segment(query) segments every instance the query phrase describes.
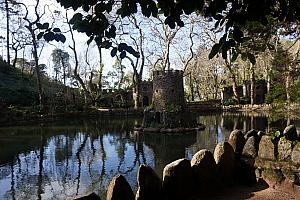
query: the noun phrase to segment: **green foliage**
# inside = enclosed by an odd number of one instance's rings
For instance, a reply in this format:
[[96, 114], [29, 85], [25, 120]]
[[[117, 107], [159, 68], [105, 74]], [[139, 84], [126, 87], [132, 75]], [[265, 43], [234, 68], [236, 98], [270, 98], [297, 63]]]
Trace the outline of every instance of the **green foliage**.
[[245, 104], [249, 104], [250, 102], [250, 98], [246, 96], [242, 96], [241, 98], [240, 96], [240, 104], [245, 105]]
[[273, 58], [271, 62], [272, 67], [271, 78], [273, 80], [271, 81], [284, 83], [284, 76], [281, 75], [286, 72], [288, 70], [288, 66], [292, 61], [292, 59], [290, 53], [286, 50], [285, 50], [281, 44], [279, 44]]
[[284, 103], [286, 101], [285, 88], [284, 84], [280, 83], [275, 83], [271, 88], [268, 94], [266, 94], [265, 99], [266, 103]]
[[237, 99], [233, 97], [231, 97], [223, 104], [227, 106], [228, 105], [237, 105], [238, 103]]
[[300, 100], [300, 81], [297, 81], [295, 84], [290, 87], [290, 91], [289, 92], [291, 97], [291, 101], [294, 102], [298, 102], [299, 104]]
[[292, 143], [292, 146], [294, 146], [300, 143], [300, 141], [296, 140], [295, 139]]
[[152, 103], [143, 110], [148, 111], [155, 109], [153, 108], [155, 107], [153, 103]]
[[[221, 27], [225, 29], [217, 44], [213, 48], [209, 58], [211, 58], [220, 53], [224, 59], [231, 50], [234, 61], [240, 53], [245, 58], [249, 59], [251, 63], [255, 64], [255, 57], [253, 52], [262, 51], [270, 46], [269, 41], [276, 32], [274, 30], [284, 23], [284, 29], [291, 35], [297, 32], [295, 28], [287, 24], [293, 24], [300, 19], [300, 5], [297, 0], [275, 1], [260, 1], [256, 0], [250, 1], [229, 1], [225, 0], [211, 1], [207, 2], [203, 0], [191, 0], [187, 1], [181, 0], [143, 0], [109, 1], [95, 0], [89, 1], [67, 0], [56, 0], [66, 8], [72, 8], [75, 12], [80, 8], [85, 12], [84, 14], [76, 13], [70, 21], [74, 29], [80, 32], [84, 32], [89, 37], [104, 36], [103, 40], [110, 40], [116, 36], [115, 29], [110, 30], [111, 26], [110, 21], [106, 18], [117, 8], [116, 14], [122, 18], [129, 16], [138, 12], [139, 7], [142, 13], [145, 17], [157, 17], [159, 13], [165, 15], [165, 22], [172, 30], [176, 25], [183, 26], [184, 24], [181, 18], [184, 13], [188, 15], [194, 12], [203, 16], [207, 19], [215, 21], [215, 28]], [[111, 55], [115, 55], [115, 48]], [[119, 52], [124, 56], [123, 50]], [[139, 55], [134, 52], [135, 56]]]
[[174, 104], [169, 104], [165, 106], [165, 111], [169, 113], [178, 113], [182, 111], [182, 106], [177, 104], [176, 104], [172, 103]]
[[278, 140], [281, 136], [281, 134], [279, 130], [275, 131], [271, 136], [273, 141]]
[[[20, 70], [10, 67], [6, 65], [0, 65], [0, 101], [13, 108], [26, 107], [30, 106], [35, 108], [38, 103], [38, 94], [36, 82], [36, 77], [26, 73], [22, 74]], [[67, 106], [71, 104], [71, 101], [74, 106], [73, 97], [77, 98], [75, 106], [80, 106], [83, 102], [80, 95], [78, 91], [74, 90], [70, 93], [68, 88], [61, 84], [51, 80], [44, 76], [42, 76], [41, 79], [44, 90], [43, 90], [45, 97], [46, 103], [46, 107], [51, 110], [55, 110], [56, 108], [63, 107], [63, 110], [65, 110]]]

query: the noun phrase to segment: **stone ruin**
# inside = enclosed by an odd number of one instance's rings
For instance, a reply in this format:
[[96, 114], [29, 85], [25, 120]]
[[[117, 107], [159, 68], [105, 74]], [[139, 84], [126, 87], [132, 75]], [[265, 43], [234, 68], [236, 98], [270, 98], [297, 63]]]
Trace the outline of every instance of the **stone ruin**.
[[134, 87], [133, 90], [133, 99], [138, 101], [138, 103], [135, 103], [141, 107], [146, 108], [144, 107], [150, 106], [151, 102], [152, 102], [153, 92], [153, 82], [151, 81], [143, 81], [140, 83], [139, 90], [139, 97], [138, 99], [136, 98], [137, 94], [137, 90], [136, 92]]
[[152, 103], [145, 109], [144, 114], [143, 127], [162, 128], [169, 128], [169, 129], [181, 127], [195, 127], [196, 123], [196, 119], [191, 118], [190, 114], [186, 108], [186, 104], [184, 96], [183, 75], [183, 71], [179, 70], [167, 70], [163, 71], [153, 71], [153, 90]]
[[[263, 80], [256, 80], [254, 86], [254, 104], [260, 104], [264, 103], [265, 99], [265, 95], [267, 94], [267, 83]], [[251, 93], [251, 82], [247, 80], [244, 80], [242, 86], [237, 86], [237, 92], [240, 97], [245, 97], [249, 99], [250, 101]], [[230, 87], [225, 87], [222, 89], [221, 98], [222, 103], [224, 103], [228, 102], [228, 100], [234, 96], [232, 86], [228, 86]]]

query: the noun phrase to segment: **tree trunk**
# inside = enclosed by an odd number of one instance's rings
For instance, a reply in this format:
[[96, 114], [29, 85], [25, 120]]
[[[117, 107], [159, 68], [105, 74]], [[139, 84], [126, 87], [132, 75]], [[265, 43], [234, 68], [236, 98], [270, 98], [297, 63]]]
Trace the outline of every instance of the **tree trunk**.
[[286, 75], [286, 81], [285, 85], [286, 93], [286, 98], [288, 105], [291, 101], [290, 92], [289, 92], [291, 81], [291, 77], [290, 73], [291, 67], [291, 63], [288, 67], [288, 69]]
[[66, 18], [68, 25], [69, 30], [71, 35], [72, 42], [72, 46], [69, 46], [69, 47], [73, 52], [74, 53], [75, 65], [73, 73], [74, 73], [74, 78], [78, 81], [84, 92], [85, 100], [85, 104], [88, 97], [89, 99], [91, 95], [90, 94], [86, 87], [85, 83], [84, 82], [80, 76], [78, 72], [78, 68], [79, 64], [78, 57], [76, 49], [76, 44], [73, 32], [73, 30], [68, 20], [68, 15], [66, 10]]
[[6, 21], [7, 19], [6, 23], [7, 21], [6, 27], [7, 31], [6, 29], [7, 48], [7, 62], [10, 66], [10, 51], [9, 47], [10, 41], [9, 29], [10, 31], [9, 26], [9, 11], [8, 4], [8, 0], [5, 0], [5, 4], [6, 16]]
[[239, 101], [240, 96], [239, 95], [237, 87], [236, 78], [235, 74], [231, 74], [232, 87], [234, 96], [235, 99]]
[[140, 98], [141, 100], [140, 95], [140, 87], [141, 79], [138, 74], [134, 75], [136, 76], [136, 80], [134, 82], [134, 90], [135, 94], [134, 99], [134, 108], [136, 109], [141, 107]]
[[193, 103], [194, 99], [194, 88], [192, 78], [192, 73], [190, 73], [190, 75], [189, 80], [190, 78], [189, 83], [191, 94], [191, 100]]
[[256, 96], [255, 91], [255, 77], [254, 70], [254, 66], [251, 62], [250, 66], [251, 74], [251, 79], [250, 94], [250, 99], [251, 105], [254, 105], [255, 101], [255, 94]]
[[32, 38], [32, 42], [33, 48], [34, 48], [33, 53], [35, 64], [35, 69], [37, 80], [38, 91], [39, 97], [39, 104], [41, 107], [41, 111], [44, 111], [44, 95], [42, 89], [41, 77], [39, 65], [38, 61], [37, 47], [37, 43], [35, 34], [33, 28], [32, 30], [32, 25], [27, 26], [29, 27], [31, 34]]
[[18, 53], [17, 47], [14, 52], [14, 56], [15, 54], [12, 66], [15, 68], [16, 68], [16, 65]]
[[231, 67], [231, 65], [229, 61], [225, 60], [225, 65], [226, 67], [229, 71], [231, 75], [232, 88], [235, 100], [236, 99], [239, 103], [240, 98], [237, 87], [236, 76]]
[[98, 83], [97, 87], [98, 85], [98, 89], [99, 91], [97, 92], [100, 92], [102, 88], [102, 82], [103, 68], [104, 66], [102, 60], [102, 50], [100, 46], [98, 44], [97, 47], [98, 45], [99, 58], [100, 60], [98, 74]]

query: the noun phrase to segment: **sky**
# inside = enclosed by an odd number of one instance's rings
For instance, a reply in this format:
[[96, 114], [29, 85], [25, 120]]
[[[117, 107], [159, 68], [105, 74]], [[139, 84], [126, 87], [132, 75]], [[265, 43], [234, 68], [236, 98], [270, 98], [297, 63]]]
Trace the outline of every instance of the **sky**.
[[[72, 51], [68, 46], [72, 43], [71, 38], [67, 32], [65, 35], [67, 40], [64, 44], [54, 41], [49, 43], [45, 45], [42, 51], [39, 62], [42, 64], [46, 64], [48, 68], [47, 71], [48, 75], [53, 73], [51, 57], [52, 50], [56, 48], [60, 48], [64, 50], [69, 52], [71, 59], [74, 57]], [[87, 48], [86, 42], [89, 38], [83, 33], [79, 33], [76, 31], [74, 31], [74, 35], [76, 42], [76, 47], [78, 51], [79, 55], [81, 59], [80, 62], [82, 62], [84, 56], [84, 52]], [[48, 22], [51, 24], [53, 20], [51, 19], [49, 10], [53, 11], [56, 10], [61, 11], [62, 15], [65, 16], [65, 9], [60, 6], [56, 1], [42, 0], [41, 5], [45, 4], [49, 4], [49, 9], [47, 9], [46, 15], [41, 20], [43, 23]], [[102, 54], [103, 52], [104, 72], [105, 75], [110, 69], [110, 67], [116, 60], [110, 56], [110, 50], [103, 49]], [[91, 65], [96, 64], [98, 60], [99, 62], [97, 50], [92, 43], [89, 49], [89, 58]], [[7, 58], [5, 38], [4, 40], [0, 40], [1, 54], [6, 61]], [[22, 2], [28, 6], [29, 10], [29, 15], [33, 13], [34, 9], [34, 0], [23, 0]], [[1, 23], [0, 36], [6, 37], [6, 23]], [[62, 25], [62, 20], [56, 20], [53, 25], [53, 27], [57, 27], [63, 30]], [[26, 54], [26, 58], [28, 59], [32, 58], [31, 51], [31, 47], [27, 47]], [[4, 12], [0, 12], [1, 19], [6, 19]], [[70, 19], [74, 12], [70, 10], [68, 15]], [[22, 52], [18, 52], [19, 56], [17, 57], [22, 57]], [[11, 51], [11, 60], [14, 56], [12, 50]], [[67, 28], [67, 26], [64, 27]]]
[[[48, 68], [47, 73], [53, 77], [54, 77], [54, 72], [52, 64], [51, 54], [54, 48], [59, 48], [69, 52], [71, 59], [74, 57], [72, 51], [69, 47], [72, 43], [69, 33], [65, 33], [67, 41], [63, 44], [54, 41], [46, 44], [41, 54], [40, 59], [40, 64], [46, 64]], [[177, 40], [177, 49], [171, 47], [170, 56], [171, 68], [175, 69], [179, 69], [183, 67], [181, 62], [179, 60], [178, 55], [180, 52], [181, 56], [188, 56], [190, 52], [186, 50], [189, 45], [189, 40], [186, 39], [188, 29], [181, 29], [182, 31], [176, 34], [175, 41]], [[150, 49], [150, 55], [153, 51], [151, 58], [152, 65], [156, 59], [157, 61], [157, 56], [161, 56], [163, 50], [164, 50], [162, 46], [158, 45], [161, 41], [150, 41], [149, 36], [153, 40], [157, 39], [151, 30], [145, 29], [147, 47]], [[76, 42], [76, 47], [79, 57], [80, 66], [86, 65], [85, 58], [85, 52], [87, 48], [86, 42], [89, 38], [85, 34], [74, 31]], [[53, 20], [51, 16], [51, 12], [53, 13], [54, 10], [60, 11], [63, 17], [65, 14], [65, 9], [60, 6], [56, 1], [45, 0], [41, 0], [40, 4], [48, 5], [46, 15], [42, 18], [41, 22], [43, 23], [48, 22], [52, 25]], [[103, 54], [104, 72], [104, 76], [113, 68], [111, 67], [115, 62], [115, 58], [110, 57], [110, 50], [103, 49], [102, 54]], [[89, 60], [90, 66], [99, 67], [99, 58], [98, 50], [95, 46], [95, 44], [91, 43], [88, 53]], [[63, 19], [56, 16], [53, 27], [59, 27], [64, 32], [68, 30], [67, 25], [63, 26]], [[26, 4], [29, 8], [31, 15], [33, 15], [34, 11], [34, 5], [35, 0], [23, 0], [22, 2]], [[201, 41], [201, 36], [195, 34], [194, 47], [193, 46], [195, 53], [203, 38]], [[125, 72], [132, 71], [132, 67], [127, 59], [124, 59], [122, 63], [126, 67]], [[144, 79], [148, 79], [151, 73], [146, 67], [144, 71]], [[5, 23], [0, 24], [1, 28], [0, 35], [5, 36]], [[28, 59], [32, 58], [31, 51], [31, 47], [29, 46], [26, 52], [27, 56], [25, 57]], [[201, 23], [199, 23], [195, 29], [199, 34], [201, 31]], [[69, 18], [73, 17], [74, 11], [70, 10], [68, 13]], [[3, 12], [0, 12], [0, 17], [5, 20], [5, 16]], [[3, 47], [4, 58], [6, 59], [6, 51]], [[133, 33], [132, 29], [128, 33]], [[71, 61], [71, 65], [74, 64], [74, 60], [73, 63]], [[45, 6], [41, 6], [42, 8]], [[143, 19], [137, 18], [141, 20]], [[148, 56], [149, 52], [146, 56]]]

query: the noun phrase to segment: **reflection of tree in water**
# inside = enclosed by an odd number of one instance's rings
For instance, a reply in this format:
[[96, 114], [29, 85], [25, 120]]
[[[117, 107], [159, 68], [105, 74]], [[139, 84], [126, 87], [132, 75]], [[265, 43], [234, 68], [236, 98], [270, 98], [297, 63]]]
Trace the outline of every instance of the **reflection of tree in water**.
[[38, 198], [39, 200], [41, 199], [41, 195], [43, 192], [42, 186], [43, 176], [43, 168], [44, 154], [45, 138], [44, 139], [42, 128], [40, 131], [40, 142], [39, 159], [39, 164], [38, 181]]
[[[104, 191], [108, 184], [111, 177], [119, 172], [130, 175], [131, 184], [136, 180], [135, 176], [139, 164], [146, 163], [146, 156], [144, 150], [143, 140], [139, 137], [131, 138], [128, 129], [133, 126], [125, 121], [122, 123], [118, 122], [115, 127], [113, 122], [108, 122], [83, 126], [75, 128], [69, 127], [56, 129], [55, 127], [48, 128], [43, 126], [42, 133], [40, 128], [30, 129], [31, 133], [25, 134], [29, 139], [23, 140], [31, 144], [24, 148], [23, 146], [12, 143], [17, 148], [11, 151], [15, 159], [7, 164], [4, 164], [9, 171], [10, 185], [10, 190], [6, 192], [8, 199], [62, 199], [66, 197], [93, 191], [100, 193]], [[113, 144], [108, 143], [109, 138], [117, 136], [119, 138], [116, 150], [118, 157], [107, 156], [107, 150], [111, 151], [110, 145], [116, 145], [115, 141]], [[116, 160], [118, 165], [107, 165], [107, 162], [112, 162], [112, 160]], [[19, 141], [17, 137], [14, 137], [15, 141]]]
[[17, 199], [15, 197], [15, 192], [16, 194], [15, 189], [15, 184], [14, 169], [14, 160], [12, 160], [10, 164], [11, 168], [11, 195], [13, 200]]
[[88, 137], [88, 135], [86, 134], [84, 134], [84, 138], [83, 141], [79, 147], [76, 153], [76, 157], [78, 161], [78, 170], [76, 179], [77, 181], [76, 195], [78, 195], [80, 185], [81, 169], [81, 163], [82, 165], [81, 161], [80, 154], [83, 150], [86, 144]]
[[132, 137], [131, 138], [133, 143], [134, 153], [135, 154], [133, 162], [131, 166], [127, 167], [127, 170], [121, 170], [121, 168], [124, 164], [125, 156], [126, 144], [128, 144], [124, 142], [124, 140], [130, 142], [129, 132], [124, 132], [125, 138], [121, 137], [124, 135], [122, 134], [120, 134], [119, 143], [120, 143], [118, 151], [119, 159], [118, 172], [124, 175], [126, 175], [131, 172], [142, 164], [147, 164], [147, 163], [144, 151], [143, 140], [141, 139], [139, 134], [137, 134]]

